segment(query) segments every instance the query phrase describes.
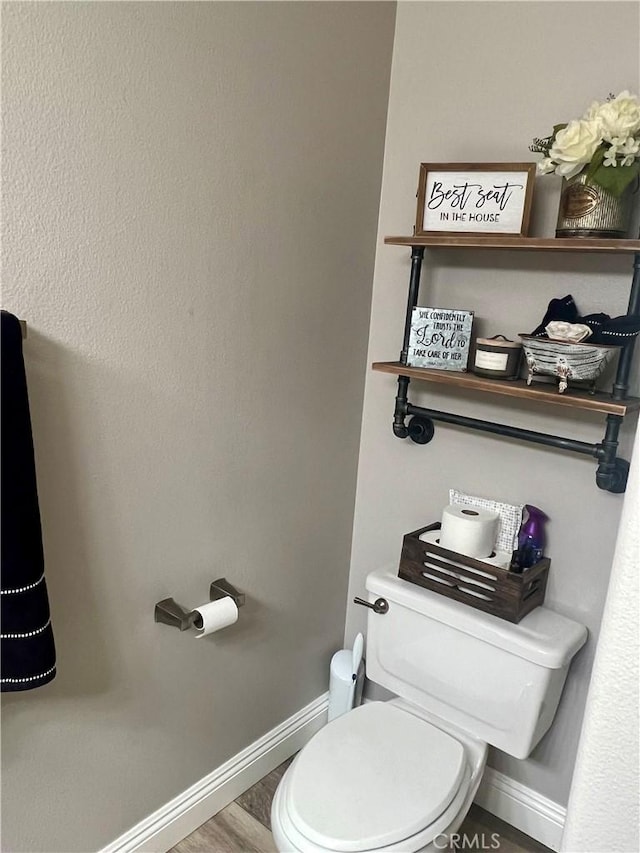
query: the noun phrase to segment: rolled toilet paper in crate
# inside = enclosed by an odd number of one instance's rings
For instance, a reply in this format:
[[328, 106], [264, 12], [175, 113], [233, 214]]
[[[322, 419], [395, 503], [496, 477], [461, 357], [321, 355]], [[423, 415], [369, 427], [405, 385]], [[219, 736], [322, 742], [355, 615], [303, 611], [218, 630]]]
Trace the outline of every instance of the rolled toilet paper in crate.
[[[496, 566], [505, 569], [509, 569], [511, 562], [512, 554], [504, 551], [494, 550], [490, 557], [482, 558], [482, 562], [488, 565]], [[431, 529], [419, 536], [420, 540], [441, 546], [440, 535], [440, 529]]]
[[495, 547], [497, 551], [505, 551], [511, 554], [518, 546], [518, 535], [523, 518], [524, 504], [515, 505], [467, 494], [454, 489], [449, 489], [449, 500], [450, 504], [467, 506], [474, 509], [481, 508], [497, 512], [499, 517]]
[[491, 557], [494, 551], [499, 516], [496, 512], [478, 507], [451, 505], [444, 508], [442, 518], [440, 534], [440, 546], [464, 555], [480, 559]]

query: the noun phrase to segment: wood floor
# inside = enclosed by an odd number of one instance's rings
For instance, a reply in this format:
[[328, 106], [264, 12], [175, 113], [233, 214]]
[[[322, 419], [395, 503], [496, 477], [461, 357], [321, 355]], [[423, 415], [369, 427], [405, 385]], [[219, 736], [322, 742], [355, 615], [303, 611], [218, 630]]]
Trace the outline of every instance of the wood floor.
[[[173, 848], [169, 853], [277, 853], [270, 829], [270, 814], [271, 802], [278, 783], [289, 764], [291, 759], [278, 767], [237, 799]], [[496, 853], [552, 853], [549, 849], [480, 808], [473, 805], [459, 832], [460, 836], [465, 835], [464, 848], [462, 839], [457, 847], [473, 853], [483, 850], [492, 850]]]

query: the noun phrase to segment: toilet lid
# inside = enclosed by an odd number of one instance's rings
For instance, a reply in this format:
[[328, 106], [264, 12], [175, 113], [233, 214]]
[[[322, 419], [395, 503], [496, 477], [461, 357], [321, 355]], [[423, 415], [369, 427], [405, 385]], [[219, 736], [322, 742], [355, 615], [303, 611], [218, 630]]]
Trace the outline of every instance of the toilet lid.
[[453, 737], [412, 714], [386, 702], [372, 702], [338, 718], [321, 730], [304, 748], [291, 768], [286, 804], [291, 819], [303, 835], [316, 844], [334, 851], [354, 851], [371, 850], [403, 840], [425, 829], [445, 811], [460, 787], [465, 768], [465, 753], [462, 744]]

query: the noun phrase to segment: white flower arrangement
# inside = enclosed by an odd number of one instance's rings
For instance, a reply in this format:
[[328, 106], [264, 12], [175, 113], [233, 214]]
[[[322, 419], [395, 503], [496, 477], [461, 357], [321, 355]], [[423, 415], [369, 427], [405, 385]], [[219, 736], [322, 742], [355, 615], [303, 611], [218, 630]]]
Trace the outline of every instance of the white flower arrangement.
[[630, 184], [640, 173], [640, 104], [637, 97], [626, 90], [616, 96], [612, 95], [604, 102], [594, 101], [581, 118], [554, 127], [552, 135], [546, 138], [535, 138], [529, 150], [544, 154], [544, 159], [537, 164], [538, 174], [554, 173], [568, 179], [585, 171], [587, 183], [594, 183], [616, 196], [620, 196]]

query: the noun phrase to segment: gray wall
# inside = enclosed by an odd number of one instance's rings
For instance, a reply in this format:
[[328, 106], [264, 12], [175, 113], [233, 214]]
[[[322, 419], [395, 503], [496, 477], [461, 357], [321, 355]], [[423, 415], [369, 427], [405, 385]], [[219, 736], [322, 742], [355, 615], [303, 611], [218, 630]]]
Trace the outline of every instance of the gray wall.
[[[30, 323], [26, 350], [47, 571], [59, 664], [58, 679], [37, 691], [3, 696], [3, 828], [5, 848], [17, 851], [87, 851], [103, 846], [326, 690], [329, 657], [342, 641], [371, 290], [395, 7], [386, 3], [9, 3], [4, 8], [4, 306]], [[153, 623], [153, 602], [170, 595], [190, 606], [205, 600], [210, 580], [223, 574], [248, 593], [248, 603], [237, 626], [203, 641]]]
[[[412, 3], [398, 4], [370, 335], [369, 361], [397, 359], [401, 345], [409, 267], [409, 251], [381, 245], [384, 234], [410, 234], [415, 217], [415, 193], [420, 162], [536, 160], [527, 150], [532, 137], [546, 135], [555, 123], [579, 116], [592, 100], [626, 88], [638, 91], [638, 3]], [[424, 448], [392, 437], [391, 425], [396, 384], [393, 377], [370, 373], [366, 384], [349, 597], [363, 592], [366, 572], [386, 563], [397, 567], [403, 533], [439, 519], [450, 487], [515, 503], [530, 502], [544, 508], [550, 516], [548, 550], [552, 564], [547, 604], [589, 626], [592, 641], [575, 661], [554, 727], [526, 762], [493, 753], [491, 765], [563, 805], [567, 799], [590, 672], [623, 498], [597, 490], [592, 460], [441, 425], [432, 444]], [[626, 311], [631, 272], [630, 259], [529, 254], [438, 252], [427, 258], [420, 305], [474, 309], [481, 333], [514, 335], [537, 325], [551, 297], [572, 293], [583, 313], [602, 309], [613, 315]], [[412, 383], [411, 402], [592, 442], [602, 440], [603, 418], [554, 410]], [[553, 236], [559, 189], [558, 178], [547, 177], [537, 183], [532, 234]], [[346, 640], [366, 626], [363, 609], [349, 605]]]

